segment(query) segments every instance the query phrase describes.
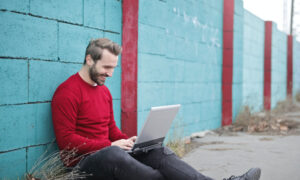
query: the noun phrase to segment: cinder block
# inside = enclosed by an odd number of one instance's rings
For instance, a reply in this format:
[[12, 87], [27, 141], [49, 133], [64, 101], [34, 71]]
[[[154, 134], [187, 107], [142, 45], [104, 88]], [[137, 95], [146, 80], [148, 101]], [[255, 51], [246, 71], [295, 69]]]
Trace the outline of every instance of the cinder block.
[[50, 103], [44, 103], [40, 104], [33, 104], [4, 106], [0, 107], [1, 119], [0, 118], [2, 125], [0, 131], [2, 135], [0, 147], [0, 151], [4, 151], [32, 145], [40, 144], [50, 142], [54, 139], [54, 136], [52, 127], [51, 112]]
[[21, 149], [19, 150], [13, 151], [5, 153], [0, 153], [0, 157], [1, 161], [0, 166], [0, 175], [1, 179], [23, 179], [26, 171], [26, 151], [25, 149]]
[[166, 2], [160, 1], [153, 1], [141, 0], [143, 1], [139, 1], [139, 22], [146, 24], [155, 26], [160, 27], [165, 27], [166, 25], [166, 23], [170, 17], [168, 17], [168, 14]]
[[172, 75], [174, 75], [171, 73], [173, 69], [169, 67], [173, 67], [172, 65], [172, 61], [170, 60], [166, 60], [165, 57], [157, 55], [153, 55], [141, 53], [139, 53], [138, 58], [139, 59], [138, 66], [138, 80], [141, 81], [145, 81], [149, 82], [154, 81], [160, 81], [158, 82], [167, 81], [173, 79]]
[[[139, 34], [138, 43], [138, 51], [140, 52], [147, 53], [151, 53], [155, 54], [164, 55], [166, 50], [165, 46], [164, 46], [166, 43], [165, 31], [160, 28], [157, 28], [152, 26], [141, 24], [139, 24], [138, 30]], [[154, 39], [156, 39], [154, 42], [153, 37], [157, 37]]]
[[19, 57], [38, 58], [52, 60], [57, 60], [57, 22], [42, 19], [24, 15], [7, 12], [0, 12], [0, 28], [2, 32], [0, 36], [0, 40], [7, 43], [1, 43], [0, 48], [0, 56]]
[[39, 104], [33, 104], [30, 110], [32, 113], [32, 115], [29, 120], [30, 124], [29, 123], [30, 127], [28, 135], [28, 141], [29, 145], [43, 144], [47, 143], [52, 142], [56, 139], [55, 138], [52, 121], [51, 111], [51, 107], [50, 103], [43, 103]]
[[[38, 171], [40, 167], [44, 164], [46, 160], [50, 160], [47, 158], [52, 157], [58, 157], [60, 156], [58, 147], [56, 143], [52, 143], [47, 145], [42, 145], [34, 147], [28, 147], [27, 150], [27, 172], [33, 172]], [[41, 161], [44, 160], [44, 162]]]
[[[122, 45], [122, 35], [118, 33], [104, 32], [104, 37], [109, 39], [113, 41], [114, 42], [119, 43], [117, 44]], [[121, 59], [122, 58], [119, 58], [119, 62]], [[120, 66], [120, 63], [119, 64]]]
[[34, 61], [30, 60], [29, 63], [29, 70], [30, 74], [29, 85], [29, 102], [42, 101], [50, 101], [57, 87], [70, 76], [76, 73], [80, 70], [81, 66], [80, 64], [70, 64], [57, 62], [39, 61]]
[[1, 85], [0, 92], [1, 96], [0, 100], [0, 104], [9, 104], [24, 103], [28, 101], [28, 61], [26, 60], [3, 59], [2, 59], [0, 59], [0, 73], [1, 71], [0, 78]]
[[0, 2], [0, 9], [12, 10], [15, 11], [28, 13], [29, 11], [29, 0], [25, 0], [21, 1], [17, 0], [3, 0], [1, 1]]
[[105, 3], [105, 30], [107, 30], [120, 33], [122, 32], [122, 1], [116, 0], [106, 0]]
[[138, 84], [138, 106], [141, 107], [139, 110], [144, 110], [148, 109], [152, 106], [157, 106], [162, 105], [161, 100], [162, 100], [161, 93], [161, 87], [157, 84], [159, 83], [141, 82], [139, 83]]
[[137, 124], [138, 128], [137, 126], [138, 134], [139, 134], [141, 130], [142, 129], [145, 122], [148, 114], [149, 112], [149, 110], [141, 110], [140, 112], [140, 110], [137, 112], [138, 116], [138, 120]]
[[104, 29], [104, 24], [105, 12], [104, 5], [105, 0], [85, 0], [84, 2], [83, 0], [84, 6], [84, 25], [87, 26], [97, 28]]
[[202, 74], [204, 73], [199, 70], [203, 70], [202, 71], [205, 69], [200, 67], [204, 65], [203, 64], [191, 62], [187, 62], [187, 60], [184, 65], [184, 81], [187, 82], [197, 82], [201, 81], [199, 80], [201, 76], [201, 74]]
[[121, 67], [119, 66], [120, 67], [116, 67], [114, 71], [113, 76], [107, 79], [105, 84], [109, 89], [112, 95], [113, 99], [121, 99]]
[[[233, 83], [242, 83], [243, 81], [243, 69], [239, 67], [235, 68], [234, 67], [233, 74]], [[252, 77], [252, 78], [256, 78], [254, 77], [256, 76]]]
[[99, 38], [103, 37], [103, 31], [87, 28], [68, 24], [60, 23], [59, 24], [59, 56], [60, 60], [70, 62], [76, 62], [83, 63], [86, 48], [90, 40]]
[[0, 151], [5, 151], [18, 148], [20, 147], [24, 147], [28, 145], [28, 133], [30, 128], [29, 125], [29, 119], [31, 119], [33, 115], [31, 111], [32, 105], [19, 105], [17, 106], [1, 106], [0, 109], [1, 118], [0, 119], [1, 124], [0, 131], [1, 136], [0, 141]]
[[66, 0], [62, 2], [63, 1], [57, 0], [48, 1], [38, 0], [30, 0], [30, 13], [44, 17], [46, 17], [60, 20], [74, 23], [83, 24], [83, 1], [81, 0]]

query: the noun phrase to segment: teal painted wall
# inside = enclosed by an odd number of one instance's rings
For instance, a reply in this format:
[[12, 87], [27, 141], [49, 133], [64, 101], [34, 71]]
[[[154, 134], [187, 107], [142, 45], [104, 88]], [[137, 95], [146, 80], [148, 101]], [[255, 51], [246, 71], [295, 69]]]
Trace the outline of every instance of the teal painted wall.
[[[4, 43], [0, 44], [0, 121], [0, 178], [7, 178], [16, 179], [29, 170], [34, 162], [50, 145], [54, 138], [51, 119], [50, 105], [52, 96], [57, 86], [81, 68], [87, 43], [92, 38], [107, 37], [121, 44], [122, 14], [121, 0], [71, 0], [63, 1], [55, 0], [51, 1], [33, 0], [1, 0], [0, 5], [0, 25], [1, 31], [0, 38]], [[172, 127], [172, 132], [180, 136], [186, 136], [198, 131], [221, 127], [222, 111], [221, 81], [222, 77], [223, 1], [217, 0], [175, 0], [171, 1], [161, 0], [139, 0], [138, 39], [138, 130], [140, 131], [151, 106], [156, 106], [181, 103], [182, 107]], [[249, 105], [253, 111], [260, 111], [263, 104], [263, 74], [264, 22], [242, 8], [243, 0], [235, 0], [234, 29], [233, 92], [233, 119], [238, 115], [242, 105]], [[286, 35], [278, 31], [274, 24], [273, 31], [272, 58], [272, 109], [278, 101], [286, 99]], [[121, 67], [118, 65], [112, 78], [108, 80], [107, 85], [111, 91], [113, 98], [115, 119], [120, 128], [121, 76]], [[294, 62], [293, 93], [300, 91], [300, 43], [294, 40]]]
[[287, 34], [284, 33], [278, 30], [277, 27], [276, 23], [273, 23], [272, 30], [272, 52], [271, 57], [272, 55], [271, 64], [271, 71], [272, 69], [271, 76], [271, 110], [275, 107], [277, 103], [286, 99], [287, 95], [286, 96], [287, 90], [287, 58]]
[[252, 112], [258, 112], [264, 109], [263, 103], [264, 81], [264, 38], [265, 28], [264, 21], [256, 16], [250, 12], [244, 9], [244, 24], [243, 47], [243, 106], [248, 106]]
[[[0, 130], [0, 178], [17, 179], [17, 177], [22, 177], [25, 172], [30, 170], [34, 162], [47, 148], [55, 138], [52, 126], [50, 103], [54, 92], [58, 85], [68, 78], [71, 75], [79, 71], [84, 58], [85, 49], [88, 43], [93, 38], [108, 37], [121, 45], [122, 12], [121, 1], [117, 0], [71, 0], [63, 1], [55, 0], [51, 1], [33, 0], [2, 0], [0, 3], [0, 27], [1, 31], [0, 38], [3, 43], [0, 44], [0, 121], [1, 125]], [[114, 76], [108, 80], [107, 85], [111, 91], [113, 98], [115, 119], [120, 128], [120, 124], [121, 74], [121, 69], [119, 65], [115, 71]]]
[[244, 19], [244, 15], [243, 0], [235, 0], [234, 9], [234, 27], [233, 48], [233, 74], [232, 95], [232, 116], [233, 122], [235, 121], [236, 117], [240, 111], [242, 106], [243, 92], [243, 39], [243, 33], [244, 29], [243, 25]]
[[140, 131], [151, 106], [156, 106], [172, 104], [182, 104], [180, 111], [173, 125], [173, 130], [181, 136], [186, 136], [193, 132], [220, 127], [221, 123], [221, 84], [222, 62], [222, 37], [223, 5], [222, 1], [216, 0], [205, 1], [191, 0], [187, 1], [177, 0], [173, 1], [147, 0], [139, 0], [138, 55], [138, 131]]
[[296, 41], [295, 37], [293, 40], [293, 94], [295, 97], [297, 93], [300, 93], [300, 42]]

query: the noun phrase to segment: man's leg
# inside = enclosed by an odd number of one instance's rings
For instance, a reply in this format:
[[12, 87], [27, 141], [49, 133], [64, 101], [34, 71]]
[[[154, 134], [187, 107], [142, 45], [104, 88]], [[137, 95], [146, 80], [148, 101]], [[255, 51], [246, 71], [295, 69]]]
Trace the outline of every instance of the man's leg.
[[84, 159], [78, 164], [79, 170], [84, 172], [88, 174], [92, 174], [94, 176], [88, 176], [87, 179], [108, 180], [118, 179], [119, 180], [162, 180], [164, 179], [162, 175], [159, 171], [152, 168], [136, 160], [123, 150], [118, 147], [114, 146], [110, 146], [88, 156]]
[[171, 180], [184, 180], [182, 179], [189, 180], [212, 180], [212, 179], [203, 175], [186, 163], [178, 158], [171, 150], [165, 147], [161, 147], [163, 148], [158, 148], [150, 151], [146, 154], [144, 154], [133, 156], [139, 161], [160, 171], [166, 179]]

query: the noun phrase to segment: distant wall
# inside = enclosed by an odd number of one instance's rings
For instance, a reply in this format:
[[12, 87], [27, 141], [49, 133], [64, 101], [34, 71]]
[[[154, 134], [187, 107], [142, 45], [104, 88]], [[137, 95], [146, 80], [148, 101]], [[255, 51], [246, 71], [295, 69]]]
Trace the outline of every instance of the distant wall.
[[232, 99], [232, 118], [234, 123], [236, 117], [240, 111], [242, 106], [243, 96], [243, 50], [244, 52], [243, 45], [243, 36], [244, 28], [243, 24], [244, 20], [244, 14], [243, 1], [241, 0], [235, 0], [234, 9], [234, 27], [233, 48], [233, 68]]
[[273, 109], [279, 101], [282, 101], [286, 99], [287, 95], [287, 34], [284, 33], [278, 30], [277, 27], [276, 23], [273, 23], [272, 30], [272, 40], [271, 69], [272, 70], [271, 75], [271, 109]]
[[253, 112], [257, 112], [263, 110], [264, 106], [263, 105], [264, 78], [264, 38], [265, 28], [264, 21], [251, 13], [250, 11], [244, 10], [244, 23], [243, 46], [243, 105], [249, 107]]
[[293, 94], [295, 97], [297, 93], [300, 93], [300, 42], [296, 41], [295, 37], [293, 40]]
[[145, 120], [151, 106], [155, 106], [171, 104], [183, 104], [177, 118], [173, 125], [182, 135], [188, 135], [193, 132], [220, 127], [221, 123], [221, 89], [222, 57], [222, 21], [223, 3], [217, 0], [203, 1], [198, 1], [194, 0], [186, 1], [177, 0], [173, 1], [157, 1], [139, 0], [139, 26], [138, 30], [139, 34], [138, 43], [138, 130], [140, 130]]
[[[92, 38], [107, 37], [121, 44], [121, 20], [122, 16], [121, 1], [115, 0], [104, 0], [100, 1], [94, 0], [71, 0], [63, 1], [55, 0], [51, 1], [33, 0], [24, 0], [18, 1], [2, 0], [0, 3], [0, 27], [1, 31], [0, 38], [2, 42], [0, 46], [0, 81], [1, 85], [0, 92], [0, 135], [0, 179], [5, 178], [15, 179], [22, 176], [25, 172], [30, 170], [33, 163], [54, 139], [54, 135], [52, 125], [50, 103], [54, 92], [58, 85], [68, 78], [71, 75], [79, 71], [84, 58], [85, 49], [88, 43]], [[114, 98], [114, 105], [115, 115], [118, 126], [120, 126], [120, 92], [121, 72], [120, 66], [116, 68], [114, 77], [110, 80], [107, 85], [110, 89]]]

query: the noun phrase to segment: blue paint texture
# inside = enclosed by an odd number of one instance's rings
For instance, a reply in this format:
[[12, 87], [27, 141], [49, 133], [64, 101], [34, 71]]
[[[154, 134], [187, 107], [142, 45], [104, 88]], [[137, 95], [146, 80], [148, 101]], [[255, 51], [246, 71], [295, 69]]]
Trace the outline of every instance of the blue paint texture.
[[173, 123], [169, 136], [176, 134], [181, 136], [185, 136], [189, 135], [193, 132], [220, 127], [221, 123], [221, 85], [222, 63], [222, 21], [223, 3], [215, 1], [165, 1], [155, 1], [139, 0], [138, 63], [138, 131], [140, 131], [146, 118], [151, 106], [156, 106], [172, 104], [182, 104], [182, 107], [177, 117]]
[[300, 94], [300, 43], [298, 40], [297, 42], [295, 38], [293, 40], [293, 95], [296, 96], [298, 94]]
[[243, 48], [243, 106], [248, 106], [251, 112], [258, 112], [263, 110], [263, 106], [264, 78], [264, 40], [265, 26], [264, 21], [246, 10], [244, 10], [244, 25]]
[[232, 95], [232, 116], [233, 122], [234, 122], [238, 114], [242, 109], [243, 89], [243, 22], [244, 16], [243, 1], [241, 0], [235, 0], [234, 9], [234, 27], [233, 48], [233, 74]]
[[273, 23], [272, 30], [272, 50], [271, 54], [272, 58], [271, 71], [272, 71], [271, 76], [271, 109], [275, 108], [278, 102], [286, 100], [287, 92], [287, 39], [287, 35], [284, 33], [278, 30], [277, 27], [276, 23]]

